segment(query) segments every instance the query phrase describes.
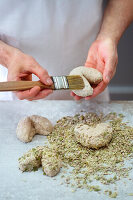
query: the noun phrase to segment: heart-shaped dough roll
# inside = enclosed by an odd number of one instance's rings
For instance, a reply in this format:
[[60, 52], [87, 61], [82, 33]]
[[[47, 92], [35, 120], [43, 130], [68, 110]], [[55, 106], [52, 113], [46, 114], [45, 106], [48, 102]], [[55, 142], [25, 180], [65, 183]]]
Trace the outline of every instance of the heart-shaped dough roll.
[[76, 140], [84, 146], [89, 147], [87, 148], [92, 148], [97, 149], [101, 147], [106, 146], [108, 145], [112, 138], [112, 128], [110, 124], [108, 123], [101, 123], [97, 125], [95, 126], [97, 127], [90, 127], [89, 125], [83, 124], [77, 124], [74, 130], [74, 132]]

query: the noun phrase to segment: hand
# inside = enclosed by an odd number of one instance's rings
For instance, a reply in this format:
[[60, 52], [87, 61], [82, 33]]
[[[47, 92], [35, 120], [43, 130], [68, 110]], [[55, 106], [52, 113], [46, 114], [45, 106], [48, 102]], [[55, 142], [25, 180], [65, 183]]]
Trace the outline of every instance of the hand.
[[[52, 81], [49, 76], [47, 71], [40, 66], [36, 61], [35, 59], [30, 56], [23, 53], [20, 50], [13, 48], [13, 52], [12, 53], [9, 61], [7, 66], [8, 70], [8, 81], [19, 81], [24, 80], [31, 81], [32, 79], [32, 73], [36, 75], [41, 81], [43, 83], [47, 85], [51, 85], [52, 83]], [[22, 100], [26, 99], [30, 101], [44, 98], [53, 92], [51, 91], [53, 90], [49, 89], [41, 90], [39, 86], [36, 86], [31, 89], [28, 90], [15, 92], [16, 96], [21, 100]]]
[[[93, 95], [88, 97], [85, 97], [85, 100], [87, 100], [91, 99], [95, 97], [99, 94], [104, 91], [110, 81], [113, 77], [116, 71], [116, 67], [118, 60], [117, 50], [117, 46], [114, 42], [109, 39], [98, 39], [100, 40], [96, 40], [91, 46], [89, 50], [87, 59], [85, 65], [86, 67], [90, 67], [95, 68], [103, 74], [103, 81], [98, 84], [94, 89], [93, 91]], [[78, 100], [82, 97], [79, 97], [72, 92], [71, 95], [74, 96], [75, 100]]]

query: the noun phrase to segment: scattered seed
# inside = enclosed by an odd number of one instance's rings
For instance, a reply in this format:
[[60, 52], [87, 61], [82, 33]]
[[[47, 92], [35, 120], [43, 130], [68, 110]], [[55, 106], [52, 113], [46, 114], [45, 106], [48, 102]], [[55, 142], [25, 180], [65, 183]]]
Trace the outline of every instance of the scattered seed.
[[[63, 117], [62, 119], [58, 120], [56, 124], [52, 133], [48, 136], [48, 140], [50, 144], [55, 150], [60, 157], [63, 163], [65, 169], [66, 167], [66, 171], [62, 172], [63, 174], [61, 178], [65, 179], [66, 184], [70, 186], [75, 189], [78, 188], [85, 188], [91, 191], [98, 191], [102, 190], [98, 187], [90, 185], [93, 180], [95, 179], [105, 185], [115, 184], [114, 183], [122, 178], [128, 177], [129, 172], [132, 168], [124, 167], [124, 161], [128, 159], [129, 161], [133, 157], [132, 152], [133, 154], [133, 142], [132, 144], [133, 136], [133, 128], [126, 123], [122, 121], [124, 117], [123, 114], [110, 113], [106, 115], [102, 113], [98, 114], [94, 113], [82, 113], [82, 115], [78, 114], [73, 117], [71, 116]], [[95, 126], [99, 123], [103, 122], [108, 122], [112, 125], [113, 131], [113, 137], [110, 143], [107, 147], [98, 149], [99, 150], [89, 149], [84, 147], [75, 140], [74, 133], [74, 129], [77, 124], [86, 124], [90, 126]], [[118, 193], [110, 191], [108, 194], [111, 198], [115, 198]], [[71, 171], [67, 170], [70, 166], [72, 169]], [[67, 173], [67, 177], [63, 176]], [[70, 179], [67, 179], [69, 175]]]

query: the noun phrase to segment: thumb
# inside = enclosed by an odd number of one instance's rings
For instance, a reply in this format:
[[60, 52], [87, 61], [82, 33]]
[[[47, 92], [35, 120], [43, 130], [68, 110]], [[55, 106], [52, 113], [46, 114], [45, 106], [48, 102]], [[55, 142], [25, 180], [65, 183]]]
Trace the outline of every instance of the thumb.
[[111, 58], [107, 60], [105, 64], [105, 67], [103, 75], [103, 80], [107, 85], [113, 77], [116, 71], [116, 63], [114, 59], [112, 58]]
[[32, 67], [30, 71], [38, 77], [39, 77], [40, 81], [45, 84], [47, 85], [51, 85], [53, 83], [47, 71], [48, 70], [43, 69], [39, 64], [37, 64], [33, 67]]
[[94, 56], [90, 54], [92, 53], [88, 53], [88, 55], [85, 63], [84, 66], [87, 67], [95, 68], [96, 67], [96, 63], [93, 57]]

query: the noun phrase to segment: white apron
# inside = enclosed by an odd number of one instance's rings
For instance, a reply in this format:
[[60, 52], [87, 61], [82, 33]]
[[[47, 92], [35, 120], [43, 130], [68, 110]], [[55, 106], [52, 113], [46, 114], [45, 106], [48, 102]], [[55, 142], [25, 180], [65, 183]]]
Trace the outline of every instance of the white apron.
[[[0, 39], [8, 44], [18, 48], [25, 53], [30, 55], [34, 57], [40, 65], [46, 69], [51, 76], [58, 75], [68, 75], [73, 68], [84, 64], [86, 60], [89, 48], [91, 44], [95, 39], [98, 33], [100, 26], [102, 18], [102, 0], [83, 0], [85, 1], [77, 0], [22, 0], [4, 0], [0, 2]], [[56, 91], [46, 99], [72, 99], [69, 91]], [[10, 92], [0, 93], [0, 100], [12, 100], [15, 98], [14, 94]], [[0, 81], [7, 81], [7, 69], [0, 65]], [[108, 92], [106, 89], [103, 93], [98, 96], [98, 99], [106, 101], [109, 99]]]

